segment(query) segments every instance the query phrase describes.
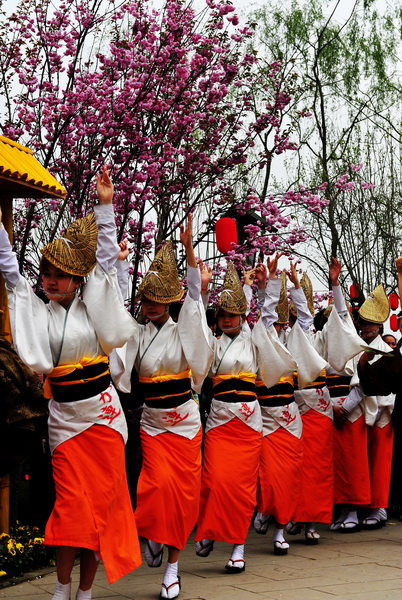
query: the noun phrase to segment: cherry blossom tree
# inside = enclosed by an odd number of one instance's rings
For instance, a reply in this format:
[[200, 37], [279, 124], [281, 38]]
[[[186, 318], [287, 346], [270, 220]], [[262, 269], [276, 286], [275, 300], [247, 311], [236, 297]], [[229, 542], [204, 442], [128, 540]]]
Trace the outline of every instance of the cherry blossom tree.
[[268, 82], [265, 105], [255, 112], [253, 90], [257, 78], [256, 54], [251, 45], [253, 29], [240, 23], [234, 7], [228, 0], [208, 0], [204, 9], [198, 12], [192, 4], [183, 0], [166, 0], [160, 9], [155, 9], [145, 0], [22, 0], [13, 14], [0, 23], [0, 88], [4, 101], [1, 117], [1, 130], [3, 134], [32, 148], [39, 159], [68, 190], [66, 200], [22, 201], [15, 213], [15, 242], [21, 268], [32, 277], [36, 278], [40, 247], [54, 238], [72, 218], [86, 214], [94, 200], [93, 176], [102, 163], [110, 164], [116, 187], [116, 208], [119, 239], [128, 238], [134, 251], [133, 266], [134, 287], [149, 257], [163, 240], [176, 237], [177, 226], [194, 210], [197, 214], [195, 241], [199, 246], [211, 236], [216, 219], [229, 210], [240, 217], [252, 211], [257, 217], [244, 228], [245, 238], [229, 257], [241, 260], [260, 251], [270, 252], [306, 238], [303, 228], [296, 228], [281, 208], [301, 203], [312, 211], [320, 211], [325, 201], [314, 189], [304, 189], [299, 185], [282, 195], [259, 194], [250, 182], [254, 172], [267, 164], [267, 149], [250, 152], [264, 131], [274, 140], [274, 156], [295, 149], [288, 130], [282, 123], [282, 115], [288, 102], [287, 83], [280, 63], [274, 60], [265, 67]]

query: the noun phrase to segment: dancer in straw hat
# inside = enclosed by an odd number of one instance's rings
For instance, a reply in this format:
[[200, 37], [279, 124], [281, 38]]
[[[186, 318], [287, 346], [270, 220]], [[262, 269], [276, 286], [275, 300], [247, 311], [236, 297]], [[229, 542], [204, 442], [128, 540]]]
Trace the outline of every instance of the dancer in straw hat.
[[[302, 483], [303, 450], [302, 421], [295, 399], [295, 378], [293, 374], [282, 378], [269, 389], [259, 381], [257, 385], [257, 396], [261, 406], [263, 421], [263, 441], [259, 472], [259, 490], [257, 508], [258, 512], [254, 521], [255, 530], [259, 533], [266, 534], [270, 515], [274, 519], [276, 524], [273, 535], [274, 553], [278, 555], [287, 554], [289, 546], [283, 535], [285, 526], [293, 516], [300, 496]], [[296, 263], [290, 263], [290, 271], [283, 271], [281, 278], [276, 277], [278, 255], [272, 260], [268, 259], [267, 263], [269, 275], [268, 284], [266, 280], [266, 269], [261, 265], [258, 274], [258, 286], [265, 294], [262, 318], [265, 326], [271, 330], [273, 336], [277, 333], [283, 337], [287, 348], [297, 363], [297, 382], [301, 390], [317, 377], [326, 363], [312, 347], [303, 330], [308, 329], [312, 322], [312, 317], [307, 307], [307, 301], [297, 275]], [[287, 323], [289, 312], [289, 304], [286, 284], [288, 277], [294, 286], [289, 290], [297, 319], [293, 320], [290, 330], [284, 336], [283, 325]]]
[[[303, 431], [303, 462], [300, 494], [293, 517], [286, 527], [287, 533], [294, 535], [301, 533], [304, 528], [305, 543], [310, 545], [318, 543], [320, 536], [316, 529], [316, 523], [331, 523], [333, 508], [333, 413], [331, 400], [326, 383], [326, 360], [322, 359], [322, 367], [317, 377], [303, 385], [297, 386], [294, 395], [302, 419]], [[309, 322], [302, 328], [309, 343], [314, 344], [314, 334], [310, 328], [313, 322], [314, 313], [313, 290], [311, 282], [308, 276], [305, 272], [299, 282], [305, 296], [304, 305], [308, 306]], [[291, 344], [290, 349], [298, 358], [297, 350]], [[297, 304], [296, 309], [297, 316], [303, 308]]]
[[[134, 329], [133, 320], [122, 304], [114, 267], [119, 251], [116, 239], [112, 201], [114, 189], [105, 166], [96, 181], [99, 204], [90, 215], [71, 224], [62, 237], [52, 242], [42, 249], [41, 267], [44, 291], [50, 302], [44, 304], [34, 293], [29, 284], [18, 272], [18, 265], [4, 228], [0, 227], [0, 268], [7, 285], [14, 345], [21, 357], [35, 372], [46, 374], [45, 389], [49, 398], [49, 437], [56, 490], [56, 501], [45, 530], [45, 543], [56, 547], [57, 571], [58, 580], [53, 600], [70, 600], [71, 574], [78, 548], [80, 552], [80, 580], [76, 600], [89, 600], [99, 560], [103, 560], [108, 581], [112, 583], [141, 564], [137, 533], [125, 473], [124, 446], [127, 436], [127, 427], [119, 399], [110, 379], [108, 356], [113, 349], [124, 344]], [[81, 298], [76, 294], [87, 275], [88, 279]]]
[[136, 519], [140, 536], [146, 539], [145, 558], [150, 567], [162, 566], [164, 545], [168, 555], [160, 594], [161, 598], [175, 598], [180, 594], [181, 582], [178, 570], [179, 553], [184, 547], [197, 519], [199, 503], [201, 476], [201, 449], [202, 433], [199, 407], [193, 396], [192, 388], [199, 393], [213, 357], [203, 303], [200, 297], [201, 279], [192, 244], [192, 216], [190, 213], [186, 227], [180, 227], [180, 239], [186, 250], [188, 292], [176, 322], [169, 317], [169, 304], [180, 300], [185, 292], [179, 280], [172, 246], [169, 241], [159, 250], [138, 289], [137, 298], [141, 303], [143, 315], [149, 320], [147, 326], [137, 324], [134, 334], [123, 351], [116, 352], [115, 379], [122, 392], [129, 392], [132, 367], [138, 372], [140, 389], [144, 404], [141, 421], [141, 440], [143, 460], [137, 491]]
[[[213, 384], [213, 398], [206, 426], [200, 514], [197, 525], [196, 538], [196, 554], [205, 558], [212, 550], [216, 540], [232, 544], [232, 551], [225, 568], [228, 573], [234, 574], [245, 571], [244, 546], [255, 504], [257, 478], [262, 439], [262, 424], [260, 407], [256, 398], [255, 384], [257, 375], [257, 362], [260, 366], [263, 380], [269, 387], [283, 375], [292, 373], [297, 364], [278, 341], [271, 338], [259, 320], [251, 332], [245, 319], [248, 308], [246, 297], [233, 264], [229, 263], [220, 297], [216, 323], [223, 333], [219, 339], [214, 338], [215, 355], [211, 370]], [[246, 288], [253, 284], [254, 270], [245, 274]]]
[[[395, 398], [394, 394], [368, 396], [360, 384], [357, 366], [360, 356], [356, 356], [353, 360], [354, 371], [351, 380], [349, 393], [337, 410], [339, 414], [338, 425], [334, 432], [334, 469], [335, 503], [342, 505], [342, 512], [337, 521], [344, 520], [338, 530], [345, 533], [350, 533], [358, 530], [362, 527], [368, 529], [382, 527], [386, 522], [392, 458], [393, 432], [391, 417]], [[380, 326], [389, 317], [389, 302], [383, 286], [379, 285], [367, 298], [358, 311], [358, 323], [361, 339], [361, 345], [369, 347], [374, 356], [376, 350], [388, 353], [392, 349], [381, 339]], [[364, 507], [370, 508], [366, 517], [359, 522], [357, 510]], [[379, 356], [372, 359], [378, 360]]]

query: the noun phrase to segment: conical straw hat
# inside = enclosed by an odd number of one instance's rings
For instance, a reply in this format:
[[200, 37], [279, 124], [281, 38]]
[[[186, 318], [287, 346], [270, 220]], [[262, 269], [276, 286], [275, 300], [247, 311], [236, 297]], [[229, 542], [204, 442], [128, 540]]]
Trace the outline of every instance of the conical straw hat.
[[142, 300], [144, 296], [152, 301], [164, 304], [168, 304], [181, 299], [184, 293], [184, 290], [179, 279], [172, 243], [168, 240], [157, 253], [141, 283], [136, 296], [136, 301]]
[[280, 295], [278, 303], [276, 309], [277, 315], [278, 313], [278, 318], [276, 322], [280, 324], [284, 324], [288, 323], [289, 319], [289, 305], [287, 289], [287, 279], [286, 270], [282, 271], [280, 278], [282, 282]]
[[42, 256], [59, 269], [69, 274], [77, 276], [84, 277], [90, 273], [96, 263], [97, 233], [97, 227], [94, 213], [91, 213], [85, 217], [78, 219], [69, 225], [61, 237], [51, 242], [41, 249]]
[[222, 291], [220, 295], [219, 303], [219, 307], [232, 314], [244, 315], [247, 311], [247, 301], [237, 272], [232, 262], [229, 262], [223, 285]]
[[389, 301], [382, 284], [379, 284], [369, 295], [358, 311], [359, 316], [364, 320], [370, 322], [380, 324], [384, 323], [387, 319], [390, 313], [390, 308]]
[[307, 301], [308, 308], [313, 318], [315, 314], [314, 304], [313, 293], [313, 287], [310, 279], [306, 272], [304, 272], [300, 280], [300, 283]]

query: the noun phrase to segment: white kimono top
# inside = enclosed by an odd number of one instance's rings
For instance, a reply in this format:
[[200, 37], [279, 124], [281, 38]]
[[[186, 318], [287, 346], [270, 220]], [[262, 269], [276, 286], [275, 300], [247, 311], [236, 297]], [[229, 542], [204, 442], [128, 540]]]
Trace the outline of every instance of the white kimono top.
[[[322, 359], [312, 346], [306, 331], [312, 323], [312, 317], [308, 309], [306, 299], [302, 289], [290, 288], [290, 295], [297, 308], [297, 321], [286, 335], [282, 337], [287, 352], [294, 360], [294, 371], [297, 371], [299, 392], [294, 393], [296, 401], [296, 394], [303, 394], [303, 402], [315, 405], [315, 400], [320, 401], [312, 391], [303, 389], [318, 376], [321, 370], [325, 367], [326, 361]], [[273, 407], [262, 406], [263, 427], [264, 436], [274, 432], [281, 426], [294, 436], [300, 438], [302, 434], [302, 423], [298, 403], [292, 402], [286, 405]], [[273, 324], [277, 319], [276, 307], [278, 303], [282, 284], [281, 279], [269, 279], [265, 290], [259, 291], [259, 302], [262, 312], [262, 321], [273, 338], [277, 337]]]
[[[129, 393], [131, 389], [130, 379], [133, 365], [140, 377], [154, 377], [181, 373], [190, 366], [193, 389], [198, 393], [212, 363], [213, 353], [210, 337], [210, 330], [206, 321], [204, 306], [199, 297], [201, 284], [199, 270], [188, 266], [187, 282], [189, 291], [180, 311], [177, 324], [170, 317], [159, 329], [151, 322], [144, 326], [135, 322], [135, 330], [125, 346], [114, 353], [111, 362], [113, 381], [122, 392]], [[199, 406], [194, 398], [174, 408], [152, 408], [145, 405], [142, 412], [141, 427], [149, 435], [154, 436], [168, 431], [192, 440], [198, 432], [201, 424]]]
[[[392, 393], [386, 396], [365, 396], [360, 384], [357, 368], [360, 355], [353, 358], [354, 372], [351, 381], [351, 390], [349, 394], [345, 399], [342, 406], [349, 411], [348, 420], [354, 423], [363, 413], [367, 425], [371, 426], [375, 425], [382, 428], [390, 422], [395, 400], [395, 394]], [[369, 347], [378, 349], [385, 352], [392, 352], [392, 349], [382, 339], [380, 335], [378, 335], [370, 344], [365, 344]], [[371, 364], [382, 357], [376, 354], [370, 362]], [[362, 339], [362, 346], [366, 343]]]
[[[102, 205], [95, 207], [98, 235], [97, 265], [91, 273], [85, 286], [82, 300], [76, 296], [67, 310], [54, 300], [46, 304], [36, 296], [30, 285], [18, 272], [18, 265], [4, 229], [0, 229], [0, 269], [6, 281], [14, 346], [22, 360], [37, 373], [48, 374], [57, 366], [71, 364], [78, 365], [83, 357], [93, 358], [99, 355], [109, 355], [113, 349], [124, 344], [134, 329], [134, 321], [123, 305], [114, 267], [119, 249], [116, 241], [113, 205]], [[127, 425], [115, 388], [111, 384], [104, 392], [83, 400], [68, 402], [57, 402], [51, 398], [49, 402], [49, 441], [51, 452], [61, 443], [97, 424], [105, 425], [117, 431], [127, 440]]]
[[[211, 370], [211, 376], [225, 374], [238, 375], [243, 372], [257, 373], [267, 387], [271, 387], [282, 377], [292, 374], [296, 367], [294, 359], [279, 341], [275, 331], [268, 331], [265, 327], [261, 317], [250, 332], [247, 322], [243, 324], [240, 334], [235, 338], [231, 338], [223, 333], [220, 339], [215, 339], [215, 353], [214, 360]], [[210, 412], [206, 425], [206, 431], [229, 421], [236, 416], [255, 431], [263, 431], [263, 417], [262, 412], [265, 408], [260, 406], [257, 399], [250, 402], [229, 403], [213, 398]], [[244, 291], [249, 305], [252, 291], [250, 286], [245, 285]]]

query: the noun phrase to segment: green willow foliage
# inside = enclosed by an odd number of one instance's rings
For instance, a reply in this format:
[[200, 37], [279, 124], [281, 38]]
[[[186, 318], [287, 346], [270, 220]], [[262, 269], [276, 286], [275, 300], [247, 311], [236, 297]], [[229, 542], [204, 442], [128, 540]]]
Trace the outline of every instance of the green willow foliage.
[[[340, 12], [340, 1], [316, 0], [301, 3], [294, 0], [288, 4], [270, 0], [252, 16], [258, 24], [259, 54], [268, 62], [274, 58], [281, 61], [282, 72], [287, 81], [293, 80], [291, 111], [309, 115], [309, 119], [291, 122], [297, 128], [298, 152], [286, 160], [281, 180], [285, 187], [301, 180], [311, 186], [324, 182], [327, 207], [322, 213], [307, 215], [313, 240], [304, 253], [322, 281], [326, 281], [326, 266], [331, 256], [338, 256], [345, 265], [349, 282], [359, 283], [367, 292], [380, 282], [392, 288], [394, 284], [394, 259], [397, 252], [401, 220], [401, 186], [400, 169], [394, 169], [401, 157], [401, 74], [400, 69], [402, 13], [400, 7], [387, 6], [386, 10], [378, 0], [356, 0]], [[352, 185], [342, 177], [357, 172], [361, 180]], [[265, 83], [262, 75], [261, 91]]]

